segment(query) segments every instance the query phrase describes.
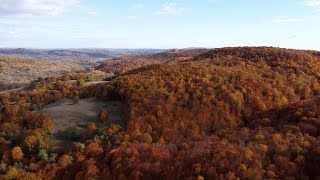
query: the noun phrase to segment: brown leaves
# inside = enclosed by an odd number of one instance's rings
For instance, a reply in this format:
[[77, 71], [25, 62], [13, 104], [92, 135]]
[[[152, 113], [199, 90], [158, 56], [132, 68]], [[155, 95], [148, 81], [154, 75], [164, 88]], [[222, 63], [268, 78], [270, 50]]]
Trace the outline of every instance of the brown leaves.
[[92, 157], [97, 156], [103, 153], [103, 150], [98, 143], [90, 143], [90, 144], [86, 146], [85, 151], [88, 156]]

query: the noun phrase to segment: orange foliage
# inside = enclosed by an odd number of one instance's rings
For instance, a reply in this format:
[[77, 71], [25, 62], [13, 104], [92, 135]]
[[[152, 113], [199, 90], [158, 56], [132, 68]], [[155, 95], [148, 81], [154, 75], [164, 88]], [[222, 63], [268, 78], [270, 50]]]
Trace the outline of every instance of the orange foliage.
[[[320, 167], [319, 150], [320, 94], [320, 52], [261, 47], [257, 48], [245, 47], [216, 49], [196, 57], [193, 53], [184, 56], [173, 52], [154, 56], [153, 65], [158, 59], [161, 64], [144, 67], [130, 71], [135, 65], [125, 67], [129, 61], [109, 62], [122, 65], [116, 71], [128, 71], [106, 84], [87, 87], [79, 87], [62, 81], [71, 79], [77, 80], [90, 78], [87, 73], [69, 74], [59, 78], [48, 78], [39, 81], [38, 88], [31, 92], [14, 93], [9, 95], [0, 95], [0, 129], [1, 133], [0, 148], [4, 163], [12, 167], [17, 158], [13, 158], [13, 153], [9, 151], [13, 146], [22, 147], [25, 153], [21, 162], [29, 166], [38, 178], [48, 179], [79, 178], [97, 179], [108, 178], [151, 179], [156, 177], [160, 179], [251, 179], [315, 179], [319, 177]], [[80, 97], [100, 97], [106, 100], [122, 100], [128, 105], [128, 113], [124, 117], [127, 127], [120, 128], [114, 125], [106, 127], [102, 124], [89, 124], [87, 128], [88, 135], [83, 144], [79, 143], [71, 150], [63, 155], [58, 155], [58, 162], [53, 158], [50, 149], [50, 142], [47, 137], [50, 133], [51, 125], [46, 116], [30, 112], [28, 102], [38, 106], [49, 104], [64, 97], [71, 98], [76, 95]], [[42, 155], [48, 155], [47, 161], [39, 161], [39, 147], [43, 148]], [[99, 115], [106, 122], [109, 113], [102, 111]], [[12, 174], [16, 176], [15, 170], [6, 170]], [[27, 171], [20, 169], [19, 176]], [[145, 61], [135, 62], [143, 66]]]
[[102, 152], [103, 154], [103, 150], [98, 143], [90, 143], [90, 144], [86, 146], [85, 151], [88, 156], [96, 156], [101, 154]]
[[17, 162], [20, 162], [23, 158], [24, 155], [20, 147], [17, 146], [15, 147], [11, 150], [12, 159]]
[[107, 110], [105, 109], [101, 109], [99, 113], [98, 117], [100, 121], [100, 122], [104, 123], [105, 121], [106, 123], [109, 117], [109, 114]]

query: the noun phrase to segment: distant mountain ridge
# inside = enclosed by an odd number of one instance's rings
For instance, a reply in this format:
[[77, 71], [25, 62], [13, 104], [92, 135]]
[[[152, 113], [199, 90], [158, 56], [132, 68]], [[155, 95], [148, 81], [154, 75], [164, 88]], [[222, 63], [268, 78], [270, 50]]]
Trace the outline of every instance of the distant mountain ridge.
[[149, 56], [151, 58], [157, 59], [168, 58], [184, 58], [182, 57], [189, 58], [194, 57], [205, 53], [212, 49], [200, 48], [189, 48], [187, 49], [171, 49], [167, 51], [157, 53]]
[[72, 59], [86, 61], [90, 60], [91, 61], [98, 61], [108, 59], [117, 58], [122, 56], [133, 55], [146, 55], [155, 54], [166, 50], [160, 49], [36, 49], [14, 48], [0, 48], [0, 55], [7, 55], [28, 58], [34, 58], [47, 60], [51, 60]]
[[195, 57], [207, 52], [211, 50], [212, 49], [198, 48], [189, 48], [187, 49], [172, 49], [165, 51], [149, 55], [143, 55], [123, 56], [119, 58], [115, 58], [111, 60], [108, 60], [101, 62], [101, 64], [94, 69], [98, 70], [103, 71], [110, 73], [120, 74], [129, 70], [155, 64], [170, 63], [187, 60]]

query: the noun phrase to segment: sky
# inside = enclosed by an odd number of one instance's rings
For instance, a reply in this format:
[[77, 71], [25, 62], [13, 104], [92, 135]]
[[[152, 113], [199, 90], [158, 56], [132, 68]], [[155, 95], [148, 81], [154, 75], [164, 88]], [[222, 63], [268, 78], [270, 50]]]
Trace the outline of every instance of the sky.
[[320, 0], [0, 0], [0, 47], [13, 48], [173, 48], [206, 47], [211, 48], [237, 46], [271, 46], [288, 48], [320, 50]]

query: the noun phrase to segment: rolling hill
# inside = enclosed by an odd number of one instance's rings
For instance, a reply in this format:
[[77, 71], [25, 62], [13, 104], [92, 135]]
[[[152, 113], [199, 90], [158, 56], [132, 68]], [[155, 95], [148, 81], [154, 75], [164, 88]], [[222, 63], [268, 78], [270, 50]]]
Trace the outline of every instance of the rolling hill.
[[[16, 178], [23, 177], [50, 179], [97, 179], [101, 178], [120, 179], [178, 179], [316, 179], [320, 177], [320, 113], [319, 109], [320, 95], [320, 83], [319, 79], [320, 57], [318, 51], [307, 51], [268, 47], [238, 47], [214, 49], [200, 53], [188, 53], [176, 56], [170, 53], [154, 56], [159, 62], [138, 68], [138, 66], [127, 68], [128, 64], [120, 64], [119, 68], [125, 71], [109, 82], [84, 87], [80, 81], [89, 80], [93, 73], [73, 73], [58, 77], [46, 78], [38, 82], [36, 90], [0, 95], [0, 146], [0, 152], [3, 156], [2, 174], [7, 177], [16, 171]], [[85, 100], [92, 97], [105, 101], [105, 106], [116, 108], [111, 102], [123, 103], [126, 108], [123, 115], [124, 122], [121, 128], [118, 124], [108, 125], [103, 122], [88, 122], [85, 133], [81, 142], [77, 141], [72, 149], [62, 152], [55, 151], [50, 140], [50, 135], [54, 130], [54, 119], [44, 114], [31, 113], [32, 109], [48, 105], [65, 98]], [[108, 116], [107, 110], [102, 110], [96, 116], [103, 120]], [[74, 104], [70, 109], [81, 106], [81, 100], [80, 105]], [[75, 85], [67, 82], [71, 80], [76, 80]], [[103, 74], [95, 72], [99, 75], [97, 79], [101, 79]], [[76, 112], [73, 116], [78, 117]]]
[[165, 50], [155, 49], [34, 49], [14, 48], [0, 48], [0, 54], [5, 55], [15, 56], [19, 57], [32, 58], [48, 60], [58, 60], [71, 59], [79, 61], [99, 61], [107, 59], [115, 58], [127, 55], [137, 55], [152, 54], [160, 52]]
[[79, 71], [84, 71], [85, 69], [79, 65], [79, 64], [72, 60], [56, 61], [43, 60], [33, 59], [20, 58], [8, 56], [0, 56], [0, 82], [7, 83], [13, 83], [26, 84], [38, 78], [39, 77], [60, 76], [65, 73]]
[[156, 64], [167, 63], [174, 63], [174, 62], [186, 60], [197, 56], [210, 50], [206, 49], [199, 49], [195, 48], [193, 49], [174, 49], [150, 55], [129, 56], [125, 56], [118, 58], [113, 59], [111, 60], [107, 60], [103, 62], [94, 69], [98, 70], [103, 71], [110, 73], [113, 73], [117, 75], [127, 71], [145, 66]]

